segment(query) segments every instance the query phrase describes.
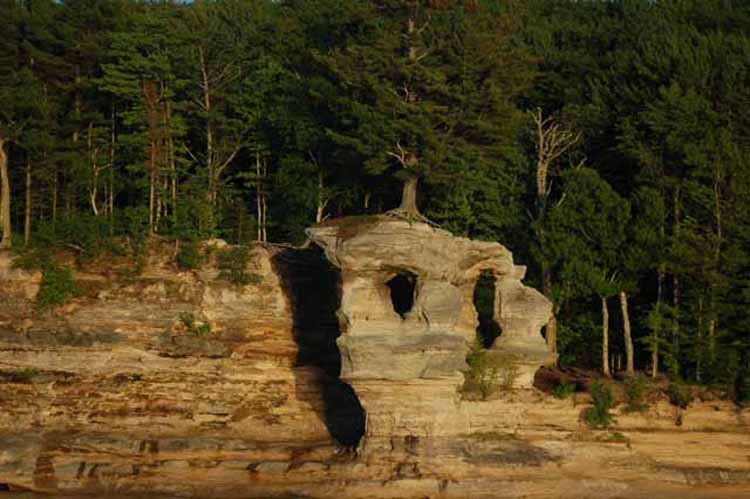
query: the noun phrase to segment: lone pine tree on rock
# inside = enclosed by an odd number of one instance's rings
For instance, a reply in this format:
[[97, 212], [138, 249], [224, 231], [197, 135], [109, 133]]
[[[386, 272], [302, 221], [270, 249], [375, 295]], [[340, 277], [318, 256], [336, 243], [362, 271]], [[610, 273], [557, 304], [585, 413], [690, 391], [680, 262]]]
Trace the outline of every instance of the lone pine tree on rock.
[[336, 143], [351, 150], [361, 160], [366, 174], [375, 175], [393, 173], [401, 183], [401, 203], [389, 214], [423, 220], [417, 205], [418, 183], [423, 179], [432, 183], [446, 183], [483, 161], [503, 162], [508, 126], [522, 119], [522, 115], [511, 103], [530, 78], [529, 59], [522, 54], [518, 57], [507, 57], [514, 49], [507, 42], [514, 28], [503, 12], [478, 5], [468, 8], [460, 2], [408, 1], [384, 0], [371, 3], [365, 26], [352, 36], [349, 44], [319, 57], [330, 78], [340, 90], [338, 99], [331, 104], [340, 120], [327, 131]]

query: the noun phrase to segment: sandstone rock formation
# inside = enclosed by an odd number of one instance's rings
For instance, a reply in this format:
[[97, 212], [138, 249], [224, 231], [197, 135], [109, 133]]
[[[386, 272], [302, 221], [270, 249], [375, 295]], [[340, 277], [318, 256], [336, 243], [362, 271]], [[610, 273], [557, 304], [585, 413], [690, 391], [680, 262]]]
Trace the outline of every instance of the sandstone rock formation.
[[[481, 273], [490, 272], [495, 278], [495, 316], [504, 333], [492, 348], [494, 353], [517, 371], [516, 387], [531, 388], [536, 369], [553, 360], [540, 331], [550, 317], [551, 305], [540, 293], [521, 284], [526, 268], [514, 265], [511, 253], [499, 243], [476, 241], [458, 237], [423, 223], [413, 223], [384, 216], [340, 219], [308, 229], [308, 236], [325, 250], [327, 258], [340, 269], [342, 282], [340, 311], [341, 333], [338, 342], [342, 357], [342, 379], [350, 383], [364, 404], [368, 415], [368, 435], [436, 435], [466, 427], [466, 419], [456, 418], [458, 389], [463, 380], [467, 350], [476, 337], [477, 313], [473, 301], [475, 287]], [[400, 392], [401, 405], [392, 403], [392, 392]]]
[[[534, 390], [518, 390], [484, 401], [462, 399], [456, 390], [467, 342], [474, 334], [476, 315], [471, 300], [471, 283], [484, 266], [499, 276], [495, 289], [504, 305], [496, 311], [504, 336], [524, 338], [538, 335], [544, 303], [525, 311], [539, 296], [520, 287], [520, 273], [500, 245], [455, 239], [443, 232], [415, 225], [415, 235], [406, 235], [400, 222], [389, 223], [405, 249], [419, 240], [447, 244], [441, 248], [422, 247], [418, 263], [391, 247], [368, 250], [372, 260], [394, 260], [393, 276], [406, 268], [416, 276], [417, 293], [411, 311], [391, 312], [390, 288], [374, 290], [368, 286], [384, 277], [375, 265], [349, 261], [351, 246], [329, 227], [314, 229], [341, 246], [327, 249], [340, 266], [340, 273], [315, 251], [254, 245], [247, 269], [260, 278], [242, 286], [223, 281], [213, 263], [193, 272], [179, 272], [156, 252], [143, 273], [135, 276], [123, 261], [75, 272], [82, 294], [56, 311], [40, 313], [32, 307], [40, 275], [11, 269], [8, 253], [0, 253], [0, 499], [26, 499], [29, 491], [57, 496], [112, 497], [123, 495], [238, 499], [279, 497], [488, 499], [530, 497], [543, 499], [750, 498], [750, 413], [718, 400], [697, 401], [684, 411], [661, 401], [642, 414], [618, 410], [616, 427], [608, 431], [589, 431], [579, 417], [589, 403], [584, 394], [560, 401]], [[384, 293], [383, 308], [339, 304], [352, 288], [360, 293]], [[367, 437], [356, 453], [348, 447], [362, 434], [358, 396], [368, 412]], [[190, 332], [181, 318], [187, 314], [212, 326], [209, 333]], [[335, 343], [341, 325], [343, 360]], [[340, 369], [357, 393], [337, 379]], [[514, 341], [517, 349], [531, 340]]]

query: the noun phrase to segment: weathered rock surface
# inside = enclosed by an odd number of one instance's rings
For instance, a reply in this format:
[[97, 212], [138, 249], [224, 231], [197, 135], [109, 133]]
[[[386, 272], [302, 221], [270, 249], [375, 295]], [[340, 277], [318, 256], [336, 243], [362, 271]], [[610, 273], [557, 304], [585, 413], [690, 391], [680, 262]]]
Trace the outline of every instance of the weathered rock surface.
[[[531, 388], [536, 370], [553, 359], [540, 332], [550, 316], [552, 306], [539, 292], [521, 284], [526, 268], [514, 265], [511, 253], [500, 244], [459, 238], [423, 223], [413, 223], [386, 217], [339, 219], [307, 230], [309, 236], [325, 250], [327, 258], [340, 269], [342, 282], [340, 307], [341, 335], [337, 341], [342, 355], [342, 379], [351, 384], [365, 407], [368, 417], [367, 436], [414, 435], [433, 436], [467, 430], [467, 420], [456, 416], [458, 389], [462, 382], [467, 351], [476, 334], [478, 322], [472, 296], [481, 273], [489, 271], [495, 278], [495, 317], [504, 332], [493, 347], [495, 353], [516, 366], [516, 387]], [[401, 403], [394, 403], [392, 394], [398, 394]], [[395, 284], [401, 278], [402, 290]]]
[[[236, 498], [302, 497], [355, 498], [498, 498], [509, 497], [625, 499], [650, 498], [744, 498], [750, 496], [750, 415], [724, 402], [697, 402], [681, 412], [663, 401], [642, 414], [620, 413], [611, 431], [588, 431], [579, 419], [588, 402], [582, 397], [559, 401], [532, 390], [519, 390], [485, 402], [463, 400], [456, 390], [467, 341], [472, 336], [477, 314], [471, 306], [471, 284], [483, 258], [508, 276], [496, 282], [506, 307], [498, 311], [498, 323], [521, 338], [536, 335], [544, 317], [522, 311], [538, 297], [511, 283], [521, 280], [507, 253], [498, 252], [500, 245], [454, 241], [451, 252], [425, 249], [420, 256], [432, 264], [406, 267], [440, 293], [419, 291], [411, 314], [392, 314], [389, 292], [368, 287], [383, 277], [340, 255], [341, 275], [314, 252], [258, 246], [253, 248], [248, 269], [262, 277], [257, 283], [239, 287], [218, 279], [215, 267], [180, 273], [167, 265], [150, 265], [141, 276], [113, 277], [111, 272], [77, 272], [77, 281], [90, 291], [54, 312], [41, 315], [32, 307], [40, 276], [11, 269], [7, 255], [0, 254], [0, 498], [26, 499], [32, 493], [85, 497], [114, 496]], [[356, 452], [335, 442], [332, 434], [345, 441], [362, 429], [355, 422], [362, 416], [354, 391], [336, 379], [341, 361], [335, 340], [340, 328], [335, 313], [348, 288], [363, 293], [384, 293], [382, 309], [353, 301], [351, 312], [339, 313], [347, 353], [342, 371], [368, 410], [368, 434]], [[190, 333], [181, 319], [184, 313], [212, 326], [209, 334]], [[445, 287], [438, 277], [451, 261], [457, 269]], [[346, 277], [346, 268], [356, 268], [354, 280]], [[431, 251], [446, 263], [427, 260]], [[455, 258], [468, 247], [471, 257]], [[396, 251], [385, 249], [379, 260]], [[395, 371], [383, 374], [378, 365]], [[515, 319], [526, 313], [529, 322]]]

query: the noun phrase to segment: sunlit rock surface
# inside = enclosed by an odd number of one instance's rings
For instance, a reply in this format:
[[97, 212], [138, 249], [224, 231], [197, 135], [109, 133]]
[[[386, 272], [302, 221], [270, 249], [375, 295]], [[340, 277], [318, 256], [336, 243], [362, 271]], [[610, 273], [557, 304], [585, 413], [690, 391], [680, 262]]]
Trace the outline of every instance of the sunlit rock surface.
[[422, 223], [414, 223], [381, 216], [339, 219], [308, 229], [307, 234], [323, 248], [329, 260], [340, 269], [342, 282], [340, 311], [341, 333], [338, 342], [342, 357], [342, 378], [352, 386], [367, 410], [368, 436], [406, 435], [431, 436], [468, 431], [468, 420], [460, 415], [458, 387], [462, 384], [468, 346], [475, 339], [478, 322], [472, 296], [481, 273], [491, 273], [495, 280], [495, 317], [504, 332], [492, 349], [517, 366], [516, 387], [531, 388], [535, 370], [553, 360], [540, 331], [550, 317], [551, 306], [544, 296], [521, 283], [526, 268], [514, 265], [511, 252], [498, 243], [468, 240]]
[[[41, 275], [12, 269], [9, 254], [0, 252], [0, 498], [80, 497], [329, 498], [547, 498], [551, 499], [750, 498], [750, 415], [721, 400], [699, 400], [683, 411], [660, 400], [643, 413], [626, 413], [618, 406], [616, 425], [611, 430], [591, 431], [580, 420], [590, 402], [585, 393], [560, 401], [533, 389], [515, 390], [480, 401], [463, 399], [458, 389], [466, 344], [473, 337], [477, 317], [471, 301], [472, 283], [483, 267], [496, 274], [496, 318], [504, 330], [495, 348], [508, 336], [524, 355], [539, 351], [538, 329], [545, 321], [545, 302], [520, 283], [521, 273], [501, 245], [467, 241], [415, 224], [415, 235], [405, 234], [402, 222], [389, 221], [404, 250], [371, 249], [371, 262], [392, 260], [394, 276], [404, 269], [416, 276], [417, 293], [409, 312], [394, 312], [389, 287], [369, 286], [385, 278], [377, 263], [358, 263], [348, 258], [346, 242], [327, 250], [341, 270], [316, 251], [267, 246], [253, 246], [247, 270], [259, 278], [243, 287], [223, 281], [213, 260], [197, 271], [179, 272], [169, 262], [170, 248], [153, 251], [142, 274], [134, 274], [126, 262], [108, 261], [75, 272], [81, 295], [52, 312], [38, 313], [33, 306]], [[382, 307], [340, 304], [350, 289], [379, 296]], [[187, 314], [212, 328], [207, 334], [190, 333], [181, 319]], [[320, 227], [315, 237], [339, 240], [330, 227]], [[423, 240], [419, 262], [405, 250]], [[453, 245], [450, 251], [423, 244], [435, 242]], [[340, 370], [355, 390], [337, 378]], [[365, 438], [364, 414], [360, 401], [368, 412]], [[529, 363], [531, 369], [548, 356]]]

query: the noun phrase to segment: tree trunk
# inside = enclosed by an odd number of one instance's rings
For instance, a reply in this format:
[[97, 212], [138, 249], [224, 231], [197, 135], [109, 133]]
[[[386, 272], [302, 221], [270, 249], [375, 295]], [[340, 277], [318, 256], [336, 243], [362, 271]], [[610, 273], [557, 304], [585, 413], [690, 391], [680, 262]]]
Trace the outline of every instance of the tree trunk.
[[88, 128], [88, 151], [91, 167], [92, 177], [89, 195], [90, 202], [94, 215], [98, 217], [99, 215], [99, 210], [97, 204], [98, 191], [99, 175], [100, 171], [97, 162], [97, 154], [93, 147], [94, 131], [93, 121], [90, 121]]
[[2, 226], [2, 239], [0, 239], [0, 249], [11, 248], [11, 230], [10, 207], [11, 201], [10, 184], [8, 174], [8, 160], [5, 148], [5, 142], [4, 138], [0, 137], [0, 223]]
[[[558, 326], [556, 317], [557, 313], [554, 302], [553, 303], [552, 313], [546, 328], [546, 340], [548, 348], [555, 358], [554, 363], [557, 366], [557, 355], [558, 351], [557, 346], [557, 334]], [[543, 293], [552, 303], [552, 280], [551, 273], [545, 264], [543, 264]]]
[[317, 224], [318, 223], [322, 222], [324, 213], [328, 200], [324, 193], [324, 178], [323, 171], [319, 169], [318, 176], [318, 194], [316, 214], [315, 220]]
[[24, 246], [28, 246], [30, 242], [31, 230], [31, 220], [32, 202], [31, 195], [32, 175], [31, 171], [32, 167], [30, 158], [27, 158], [26, 170], [25, 195], [24, 231]]
[[415, 176], [410, 176], [403, 183], [401, 204], [399, 209], [409, 214], [419, 215], [419, 211], [417, 205], [417, 196], [418, 178]]
[[[723, 235], [722, 208], [723, 198], [722, 200], [721, 184], [723, 176], [719, 166], [715, 171], [714, 176], [714, 214], [716, 230], [716, 241], [714, 251], [714, 271], [718, 273], [720, 268], [721, 260], [721, 250]], [[715, 338], [718, 320], [716, 310], [717, 305], [716, 288], [716, 282], [712, 280], [711, 285], [710, 309], [709, 313], [711, 317], [709, 321], [708, 330], [708, 342], [709, 362], [715, 361]]]
[[661, 331], [660, 322], [664, 278], [665, 272], [664, 265], [661, 264], [657, 272], [657, 293], [656, 310], [659, 317], [659, 326], [654, 328], [652, 340], [652, 370], [651, 375], [654, 380], [657, 377], [658, 373], [659, 349], [660, 331]]
[[[264, 243], [268, 241], [267, 234], [267, 214], [268, 210], [267, 199], [267, 193], [263, 190], [262, 203], [262, 213], [263, 217], [262, 230], [262, 240]], [[263, 168], [263, 172], [264, 186], [268, 175], [268, 166], [265, 157], [262, 162]]]
[[631, 327], [628, 308], [628, 301], [626, 291], [621, 291], [619, 296], [623, 321], [624, 338], [626, 354], [626, 373], [629, 375], [635, 375], [634, 366], [634, 351], [631, 333]]
[[609, 340], [608, 336], [609, 324], [609, 315], [607, 301], [607, 297], [601, 296], [602, 312], [602, 370], [604, 375], [611, 378], [611, 374], [609, 366]]
[[[673, 285], [673, 311], [672, 344], [674, 360], [673, 367], [679, 371], [673, 374], [679, 374], [680, 323], [680, 315], [681, 291], [679, 274], [673, 269], [672, 283]], [[675, 244], [679, 244], [681, 231], [681, 188], [677, 186], [674, 193], [674, 224], [673, 233], [675, 240]]]
[[52, 197], [51, 201], [52, 207], [51, 206], [52, 216], [52, 224], [53, 230], [56, 224], [58, 201], [58, 173], [57, 168], [55, 165], [54, 170], [52, 190]]

